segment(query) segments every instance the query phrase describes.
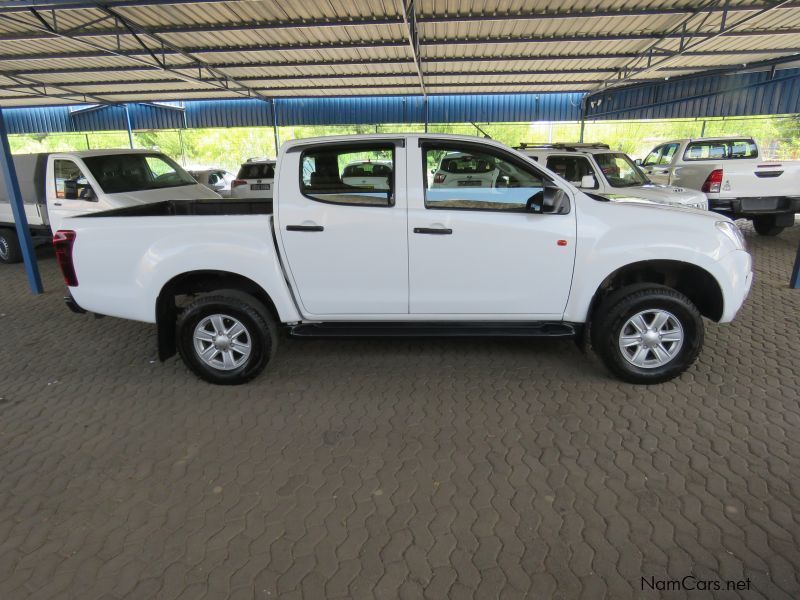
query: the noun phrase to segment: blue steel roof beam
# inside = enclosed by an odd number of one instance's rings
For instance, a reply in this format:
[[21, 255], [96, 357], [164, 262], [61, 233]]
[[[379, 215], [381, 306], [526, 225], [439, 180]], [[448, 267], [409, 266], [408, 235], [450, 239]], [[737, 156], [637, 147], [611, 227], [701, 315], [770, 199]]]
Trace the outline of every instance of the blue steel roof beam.
[[[418, 15], [417, 19], [419, 23], [455, 22], [513, 20], [540, 20], [569, 19], [577, 17], [614, 17], [657, 16], [689, 13], [697, 10], [691, 6], [683, 7], [665, 7], [627, 8], [587, 11], [521, 12], [523, 11], [459, 14], [436, 14]], [[14, 0], [10, 2], [0, 2], [0, 12], [23, 12], [31, 8], [42, 10], [75, 9], [91, 9], [97, 7], [98, 1], [84, 0], [41, 1], [37, 0]], [[161, 6], [214, 3], [221, 4], [222, 0], [128, 0], [116, 1], [112, 0], [103, 4], [115, 9], [151, 6]], [[731, 10], [740, 11], [759, 10], [768, 6], [766, 2], [753, 2], [732, 7]], [[310, 26], [325, 26], [327, 22], [335, 25], [336, 21], [319, 20], [309, 20]], [[722, 12], [720, 7], [708, 7], [710, 12]], [[792, 7], [800, 6], [800, 2], [793, 2]], [[302, 22], [298, 21], [296, 26], [303, 27]], [[345, 19], [338, 24], [349, 24]], [[295, 26], [290, 20], [288, 26]], [[399, 19], [393, 22], [403, 23]]]
[[[596, 42], [638, 40], [652, 40], [658, 42], [668, 39], [683, 39], [686, 34], [680, 30], [667, 32], [582, 34], [540, 37], [454, 38], [436, 38], [418, 39], [418, 46], [440, 46], [464, 44], [514, 44], [530, 42]], [[220, 24], [198, 25], [148, 29], [148, 36], [155, 36], [185, 33], [204, 33], [282, 29], [286, 26], [269, 27], [258, 23], [222, 23]], [[402, 46], [408, 43], [404, 40], [349, 40], [340, 42], [321, 42], [310, 44], [292, 44], [269, 46], [253, 46], [249, 47], [281, 50], [315, 50], [329, 48], [368, 48], [390, 46]], [[124, 27], [111, 29], [87, 29], [81, 26], [62, 33], [74, 39], [112, 37], [132, 35], [130, 31]], [[800, 29], [758, 29], [730, 32], [730, 37], [744, 37], [783, 34], [797, 34]], [[26, 32], [0, 34], [0, 41], [15, 42], [48, 38], [47, 33]], [[373, 23], [345, 22], [336, 25], [398, 24], [405, 25], [403, 21], [381, 21]], [[192, 52], [210, 52], [219, 51], [219, 47], [209, 46], [193, 48]], [[696, 31], [692, 37], [714, 37], [718, 31]], [[232, 46], [229, 48], [249, 48], [246, 46]], [[315, 27], [328, 22], [319, 22]], [[313, 27], [310, 23], [304, 27]], [[712, 13], [705, 13], [707, 18]]]
[[[696, 31], [690, 34], [688, 40], [683, 40], [678, 50], [670, 52], [653, 62], [652, 57], [647, 59], [647, 66], [643, 68], [637, 68], [643, 59], [647, 58], [644, 54], [624, 67], [625, 74], [616, 81], [607, 81], [601, 85], [598, 91], [611, 87], [617, 87], [629, 82], [634, 76], [638, 77], [642, 74], [657, 71], [682, 56], [690, 55], [688, 51], [696, 51], [701, 46], [720, 37], [732, 37], [746, 34], [747, 30], [743, 31], [739, 29], [749, 22], [777, 9], [784, 8], [792, 3], [792, 0], [785, 0], [781, 2], [774, 3], [769, 6], [742, 18], [725, 29], [721, 29], [711, 34], [705, 32], [701, 33]], [[781, 30], [765, 30], [762, 35], [777, 35]], [[657, 48], [658, 42], [643, 51], [644, 52]], [[724, 0], [720, 3], [724, 9], [729, 0]], [[685, 20], [672, 31], [687, 24]], [[706, 20], [704, 18], [699, 27], [703, 26]], [[789, 34], [789, 30], [784, 30]]]
[[[491, 56], [467, 57], [433, 57], [424, 59], [426, 63], [532, 61], [558, 61], [568, 59], [613, 59], [636, 58], [642, 55], [638, 52], [610, 52], [605, 53], [553, 54], [514, 54]], [[323, 60], [276, 62], [250, 61], [224, 62], [214, 63], [215, 68], [286, 67], [391, 64], [412, 63], [412, 59], [392, 58], [383, 59]], [[800, 46], [747, 49], [684, 51], [683, 56], [710, 56], [719, 57], [729, 55], [733, 56], [753, 54], [793, 53], [800, 52]], [[0, 62], [12, 62], [59, 59], [104, 58], [104, 54], [81, 52], [69, 52], [54, 54], [0, 55]], [[6, 72], [13, 73], [53, 73], [70, 72], [68, 68], [49, 68], [18, 71], [0, 69], [0, 75]], [[113, 70], [150, 70], [155, 67], [148, 62], [143, 66], [113, 66]], [[136, 57], [144, 54], [140, 51], [110, 51], [111, 54], [125, 58]], [[201, 66], [196, 63], [172, 64], [172, 69], [195, 70]], [[97, 67], [86, 66], [78, 68], [76, 72], [88, 72], [94, 70], [109, 70], [109, 67]], [[215, 52], [222, 53], [238, 51], [221, 48]], [[665, 50], [654, 54], [656, 57], [669, 55]], [[165, 51], [165, 55], [170, 55], [170, 51]], [[254, 53], [259, 50], [249, 50]]]
[[[163, 58], [162, 67], [182, 78], [186, 77], [167, 67], [166, 57], [162, 52], [167, 48], [181, 56], [195, 62], [208, 72], [221, 80], [222, 89], [235, 92], [240, 95], [253, 96], [267, 102], [271, 102], [269, 98], [230, 77], [183, 49], [173, 45], [156, 34], [151, 33], [148, 29], [123, 16], [106, 6], [98, 5], [96, 9], [112, 17], [129, 31], [144, 48], [148, 47], [140, 40], [139, 35], [147, 36], [160, 44]], [[200, 83], [209, 81], [201, 76], [196, 78]], [[231, 84], [240, 89], [231, 89]], [[214, 85], [212, 79], [209, 84]]]
[[[251, 91], [245, 91], [220, 85], [216, 80], [207, 80], [182, 73], [175, 70], [157, 58], [152, 50], [143, 44], [144, 49], [135, 53], [108, 48], [81, 38], [75, 38], [68, 34], [53, 28], [50, 24], [39, 19], [40, 25], [34, 26], [54, 37], [71, 40], [91, 48], [96, 52], [70, 53], [87, 58], [93, 57], [97, 58], [109, 56], [118, 56], [138, 63], [145, 68], [171, 72], [177, 77], [188, 82], [199, 83], [228, 91], [247, 97], [255, 97], [267, 100], [262, 96]], [[20, 24], [20, 20], [12, 14], [0, 13], [0, 18]], [[27, 60], [21, 55], [0, 56], [0, 61], [7, 60], [15, 60], [10, 56], [16, 56], [21, 60]], [[51, 54], [40, 56], [40, 58], [51, 59], [55, 57]], [[28, 22], [21, 22], [28, 26], [33, 26]], [[8, 73], [0, 70], [0, 76]], [[35, 9], [28, 12], [36, 13]], [[96, 101], [108, 102], [100, 99]], [[42, 82], [36, 83], [43, 86]]]
[[[22, 75], [13, 75], [5, 73], [0, 73], [4, 77], [16, 82], [17, 86], [0, 85], [0, 89], [44, 97], [50, 96], [73, 101], [74, 102], [94, 102], [102, 104], [109, 104], [111, 101], [103, 97], [75, 90], [62, 84], [55, 84], [43, 83]], [[52, 89], [59, 93], [52, 93]]]
[[[179, 48], [166, 45], [158, 53], [168, 56], [176, 56], [193, 57], [194, 64], [202, 64], [204, 69], [220, 68], [223, 63], [208, 64], [196, 57], [202, 54], [217, 54], [319, 50], [389, 48], [401, 48], [409, 45], [408, 40], [348, 40], [348, 41], [305, 44], [218, 46], [208, 46]], [[578, 35], [571, 35], [540, 37], [494, 38], [460, 38], [419, 40], [420, 46], [478, 45], [508, 45], [526, 43], [586, 43], [646, 40], [680, 39], [680, 33], [673, 33], [665, 35], [653, 34], [631, 33], [630, 34]], [[141, 50], [111, 50], [80, 38], [76, 38], [60, 33], [56, 34], [96, 48], [96, 52], [37, 53], [5, 55], [0, 55], [0, 60], [68, 59], [97, 58], [110, 54], [128, 58], [140, 57], [148, 53]], [[728, 37], [753, 37], [800, 34], [800, 28], [779, 30], [746, 30], [725, 32]], [[703, 32], [693, 37], [715, 39], [721, 35], [717, 32]], [[781, 48], [759, 50], [762, 54], [782, 50]], [[496, 56], [495, 60], [506, 60], [507, 56]], [[0, 13], [0, 19], [8, 17]], [[719, 51], [720, 55], [730, 51]], [[587, 53], [588, 58], [596, 55]], [[362, 63], [370, 63], [365, 59]], [[531, 59], [537, 58], [529, 55]]]
[[[517, 75], [528, 76], [562, 74], [581, 75], [599, 75], [605, 73], [614, 73], [618, 72], [618, 67], [600, 67], [588, 69], [525, 69], [503, 70], [463, 70], [429, 73], [429, 75], [438, 77], [465, 76], [502, 76]], [[266, 81], [323, 80], [354, 79], [382, 79], [412, 77], [417, 77], [417, 72], [404, 72], [370, 73], [361, 72], [340, 74], [332, 73], [309, 75], [303, 74], [281, 75], [250, 75], [237, 77], [238, 81]], [[176, 83], [181, 81], [176, 78], [159, 78], [139, 81], [127, 79], [103, 80], [82, 83], [83, 86], [109, 86], [151, 84]], [[687, 70], [685, 66], [674, 70]], [[15, 86], [6, 86], [10, 89]]]

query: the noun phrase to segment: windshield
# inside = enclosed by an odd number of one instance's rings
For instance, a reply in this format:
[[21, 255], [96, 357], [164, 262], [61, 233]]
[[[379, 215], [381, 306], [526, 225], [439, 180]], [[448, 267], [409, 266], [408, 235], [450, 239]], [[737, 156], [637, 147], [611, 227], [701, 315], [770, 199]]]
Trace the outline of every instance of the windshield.
[[595, 154], [594, 157], [604, 176], [612, 187], [627, 187], [640, 186], [649, 183], [648, 179], [639, 169], [628, 156], [622, 153], [605, 153], [601, 154]]
[[148, 154], [116, 154], [83, 158], [84, 162], [103, 191], [108, 194], [132, 192], [167, 188], [191, 185], [196, 185], [196, 181], [185, 171], [168, 157], [158, 153]]

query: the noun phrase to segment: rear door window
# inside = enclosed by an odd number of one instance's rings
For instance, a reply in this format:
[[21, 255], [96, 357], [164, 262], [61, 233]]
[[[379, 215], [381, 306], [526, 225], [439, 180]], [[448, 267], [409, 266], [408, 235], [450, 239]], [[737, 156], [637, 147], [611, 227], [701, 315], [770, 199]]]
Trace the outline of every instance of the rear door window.
[[393, 206], [394, 172], [394, 146], [382, 144], [372, 145], [357, 144], [359, 145], [325, 146], [305, 150], [302, 155], [299, 177], [302, 192], [306, 197], [322, 202], [346, 205], [375, 206]]

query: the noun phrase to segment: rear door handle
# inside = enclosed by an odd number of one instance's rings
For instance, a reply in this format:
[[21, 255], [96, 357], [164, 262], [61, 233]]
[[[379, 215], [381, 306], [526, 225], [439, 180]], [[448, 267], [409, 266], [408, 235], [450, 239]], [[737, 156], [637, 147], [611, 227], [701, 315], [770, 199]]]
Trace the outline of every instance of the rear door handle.
[[62, 206], [62, 203], [58, 202], [54, 202], [54, 206]]
[[289, 231], [314, 232], [319, 232], [324, 231], [324, 227], [317, 225], [287, 225], [286, 230]]
[[418, 234], [426, 234], [445, 235], [449, 235], [453, 233], [453, 230], [449, 228], [414, 228], [413, 231]]

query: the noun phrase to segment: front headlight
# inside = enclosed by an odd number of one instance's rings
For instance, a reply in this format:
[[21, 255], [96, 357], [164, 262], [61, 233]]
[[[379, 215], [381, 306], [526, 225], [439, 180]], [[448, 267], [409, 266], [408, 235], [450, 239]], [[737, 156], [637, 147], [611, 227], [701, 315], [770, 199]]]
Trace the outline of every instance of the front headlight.
[[729, 221], [717, 221], [715, 224], [716, 228], [728, 237], [733, 242], [737, 249], [742, 250], [746, 250], [746, 245], [744, 237], [736, 225]]

